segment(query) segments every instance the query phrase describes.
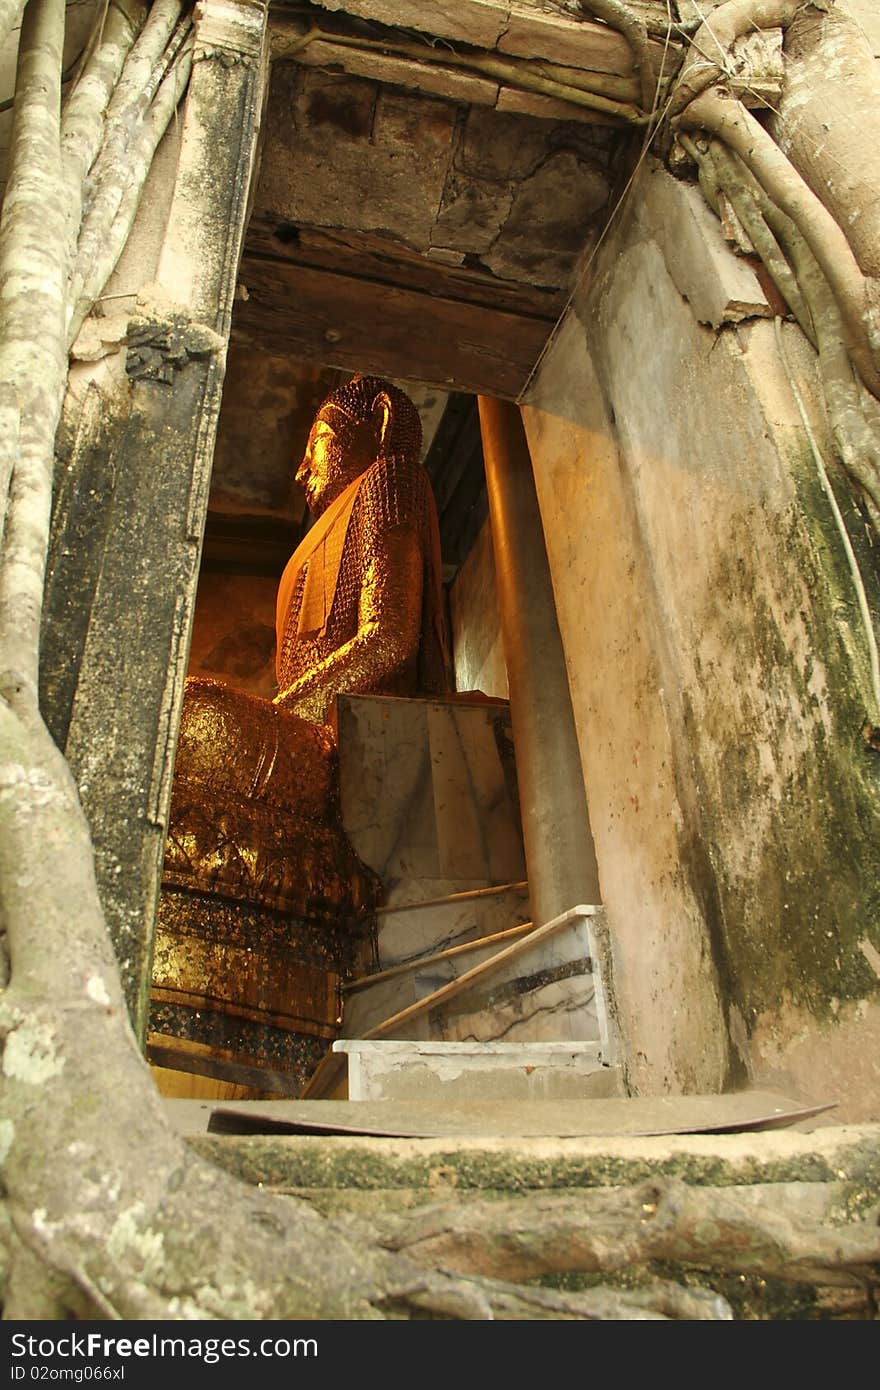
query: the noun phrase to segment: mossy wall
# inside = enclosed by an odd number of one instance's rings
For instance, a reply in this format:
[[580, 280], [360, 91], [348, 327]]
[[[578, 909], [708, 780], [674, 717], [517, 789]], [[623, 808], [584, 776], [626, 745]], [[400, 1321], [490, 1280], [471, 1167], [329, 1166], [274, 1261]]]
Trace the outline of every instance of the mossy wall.
[[[684, 265], [679, 248], [695, 226], [691, 192], [656, 167], [643, 174], [628, 212], [605, 243], [542, 365], [525, 410], [572, 687], [603, 891], [616, 955], [616, 985], [632, 1080], [637, 1089], [686, 1089], [768, 1080], [806, 1098], [840, 1101], [840, 1119], [880, 1115], [880, 1042], [878, 831], [880, 827], [880, 755], [865, 736], [865, 723], [875, 722], [865, 633], [845, 552], [804, 431], [772, 324], [758, 293], [750, 310], [724, 287], [730, 254], [713, 224], [706, 222]], [[794, 324], [782, 336], [851, 533], [873, 613], [880, 612], [877, 545], [830, 451], [809, 347]], [[699, 321], [703, 304], [721, 304], [716, 323]]]

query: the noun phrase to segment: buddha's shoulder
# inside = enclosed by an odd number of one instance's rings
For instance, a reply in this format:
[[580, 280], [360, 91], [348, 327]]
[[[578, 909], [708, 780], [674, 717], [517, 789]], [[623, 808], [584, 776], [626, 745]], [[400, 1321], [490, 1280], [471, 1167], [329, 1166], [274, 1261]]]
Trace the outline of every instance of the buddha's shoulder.
[[385, 503], [412, 504], [420, 500], [430, 488], [428, 476], [421, 462], [398, 455], [378, 458], [364, 473], [359, 493], [359, 500], [368, 505]]

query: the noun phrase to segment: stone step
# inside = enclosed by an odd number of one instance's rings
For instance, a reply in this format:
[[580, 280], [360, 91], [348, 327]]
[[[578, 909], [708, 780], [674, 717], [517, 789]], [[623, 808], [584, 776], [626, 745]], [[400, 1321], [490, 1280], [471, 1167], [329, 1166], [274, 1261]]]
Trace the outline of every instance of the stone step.
[[346, 1068], [337, 1072], [335, 1096], [345, 1094], [350, 1101], [454, 1099], [458, 1102], [489, 1100], [558, 1100], [621, 1097], [625, 1095], [620, 1068], [604, 1064], [599, 1042], [462, 1042], [344, 1039], [333, 1044], [333, 1053]]

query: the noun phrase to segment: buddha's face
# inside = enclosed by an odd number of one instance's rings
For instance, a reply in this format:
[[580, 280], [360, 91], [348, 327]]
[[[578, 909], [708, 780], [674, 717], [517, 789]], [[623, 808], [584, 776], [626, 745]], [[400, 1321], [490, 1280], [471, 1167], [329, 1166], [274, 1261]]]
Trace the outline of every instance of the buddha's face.
[[304, 456], [296, 474], [296, 481], [304, 488], [307, 504], [316, 517], [344, 490], [350, 480], [347, 474], [342, 446], [336, 431], [325, 420], [317, 419], [313, 425], [309, 435]]

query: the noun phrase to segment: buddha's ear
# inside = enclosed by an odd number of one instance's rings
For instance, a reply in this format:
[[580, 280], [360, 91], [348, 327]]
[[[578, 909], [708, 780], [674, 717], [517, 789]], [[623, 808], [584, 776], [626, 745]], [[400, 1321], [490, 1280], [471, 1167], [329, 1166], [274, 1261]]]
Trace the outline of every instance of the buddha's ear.
[[371, 421], [377, 436], [380, 450], [384, 444], [392, 421], [392, 406], [390, 398], [386, 391], [380, 391], [375, 398], [371, 410]]

